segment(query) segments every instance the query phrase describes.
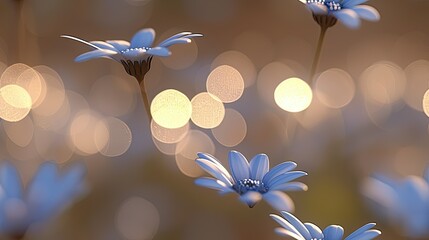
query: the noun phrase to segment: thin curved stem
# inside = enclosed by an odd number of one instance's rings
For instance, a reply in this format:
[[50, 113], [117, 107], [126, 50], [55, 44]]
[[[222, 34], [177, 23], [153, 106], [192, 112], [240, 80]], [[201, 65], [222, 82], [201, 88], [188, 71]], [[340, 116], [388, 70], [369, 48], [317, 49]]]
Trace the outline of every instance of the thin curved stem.
[[328, 27], [321, 27], [321, 29], [317, 46], [316, 52], [314, 57], [310, 75], [310, 83], [313, 81], [315, 76], [320, 58], [323, 45], [325, 37]]
[[140, 82], [140, 87], [143, 101], [146, 113], [148, 117], [149, 123], [151, 122], [152, 118], [150, 110], [150, 105], [146, 89], [145, 84], [144, 77], [142, 78]]

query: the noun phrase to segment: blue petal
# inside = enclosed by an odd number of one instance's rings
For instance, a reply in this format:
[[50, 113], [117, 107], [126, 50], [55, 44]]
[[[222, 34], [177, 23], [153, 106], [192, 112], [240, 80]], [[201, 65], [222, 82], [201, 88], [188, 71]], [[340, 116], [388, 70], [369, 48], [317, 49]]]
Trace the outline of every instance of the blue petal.
[[250, 170], [251, 178], [255, 180], [262, 180], [262, 179], [269, 170], [269, 160], [267, 155], [263, 154], [257, 154], [250, 162]]
[[163, 47], [154, 47], [156, 48], [151, 48], [147, 50], [147, 54], [158, 56], [164, 56], [162, 57], [170, 56], [171, 54], [171, 53], [167, 48]]
[[268, 186], [269, 187], [275, 187], [276, 185], [280, 185], [294, 180], [303, 176], [309, 175], [305, 172], [301, 171], [292, 171], [282, 174], [281, 174], [273, 178], [269, 181], [265, 182]]
[[269, 188], [270, 190], [283, 191], [307, 191], [308, 189], [307, 185], [303, 183], [297, 182], [286, 182], [288, 183], [277, 184], [270, 187]]
[[342, 9], [344, 10], [336, 11], [332, 12], [333, 15], [342, 23], [346, 26], [353, 29], [358, 28], [360, 25], [360, 19], [358, 14], [354, 11], [350, 9]]
[[109, 41], [105, 41], [108, 43], [118, 50], [119, 51], [123, 51], [129, 48], [130, 47], [130, 43], [126, 41], [122, 40], [107, 40]]
[[342, 240], [343, 234], [344, 234], [344, 230], [341, 226], [335, 225], [331, 225], [329, 226], [323, 230], [323, 232], [325, 239], [334, 240]]
[[91, 59], [98, 58], [107, 57], [118, 54], [117, 53], [117, 52], [110, 50], [93, 50], [93, 51], [82, 54], [75, 58], [75, 61], [78, 62], [82, 62], [87, 61]]
[[225, 183], [228, 187], [231, 187], [233, 185], [232, 183], [222, 170], [217, 167], [214, 163], [206, 159], [195, 159], [196, 162], [201, 168], [212, 176], [220, 180]]
[[369, 230], [359, 235], [352, 238], [347, 238], [344, 240], [370, 240], [375, 238], [381, 235], [381, 231], [377, 230]]
[[321, 4], [314, 3], [310, 3], [308, 4], [307, 5], [308, 8], [313, 14], [318, 15], [327, 15], [328, 13], [328, 9], [325, 5]]
[[79, 38], [73, 36], [67, 35], [61, 35], [60, 37], [69, 39], [80, 42], [96, 49], [101, 49], [101, 48], [89, 42]]
[[360, 4], [367, 2], [369, 0], [344, 0], [342, 3], [342, 7], [345, 8], [352, 8]]
[[304, 238], [300, 232], [296, 229], [296, 227], [281, 217], [277, 215], [273, 214], [270, 214], [270, 217], [283, 227], [283, 228], [289, 232], [290, 232], [297, 236], [301, 239], [301, 238], [304, 239]]
[[138, 48], [151, 47], [154, 41], [155, 37], [155, 31], [151, 28], [146, 28], [139, 31], [132, 37], [131, 42], [131, 48]]
[[365, 5], [361, 5], [363, 6], [356, 6], [356, 7], [352, 9], [358, 14], [360, 18], [370, 21], [379, 21], [380, 19], [380, 15], [378, 11], [373, 7]]
[[278, 165], [273, 168], [264, 176], [262, 181], [266, 184], [270, 181], [277, 176], [292, 170], [295, 168], [296, 168], [297, 164], [294, 162], [285, 162]]
[[7, 198], [21, 198], [22, 196], [22, 183], [20, 177], [20, 176], [17, 170], [13, 165], [8, 162], [4, 162], [0, 170], [0, 186], [2, 187]]
[[310, 233], [312, 237], [312, 239], [324, 239], [324, 236], [321, 229], [317, 226], [311, 223], [304, 223], [305, 227], [307, 228]]
[[169, 47], [176, 44], [180, 44], [191, 43], [191, 40], [186, 38], [180, 38], [176, 39], [170, 40], [158, 45], [160, 47]]
[[377, 236], [381, 234], [382, 233], [378, 230], [369, 230], [372, 228], [377, 224], [374, 223], [368, 223], [351, 234], [347, 237], [346, 236], [345, 240], [367, 240], [372, 239]]
[[190, 32], [180, 32], [182, 33], [178, 33], [164, 40], [159, 44], [157, 45], [161, 45], [171, 40], [172, 40], [183, 37], [184, 36], [193, 34]]
[[115, 47], [110, 44], [106, 42], [100, 41], [91, 41], [90, 43], [100, 48], [100, 49], [111, 50], [116, 52], [118, 51]]
[[249, 164], [247, 160], [240, 152], [234, 151], [230, 151], [228, 159], [229, 159], [229, 163], [234, 180], [237, 182], [240, 180], [247, 179], [250, 177], [250, 173]]
[[262, 198], [262, 195], [258, 192], [252, 191], [248, 191], [248, 192], [240, 196], [239, 200], [246, 204], [250, 207], [252, 207], [258, 203]]
[[284, 211], [293, 212], [294, 210], [294, 204], [293, 202], [288, 195], [282, 192], [278, 191], [270, 191], [264, 194], [263, 195], [263, 199], [269, 203], [273, 208], [279, 211]]
[[281, 213], [283, 217], [297, 229], [297, 230], [304, 238], [309, 240], [313, 238], [312, 237], [309, 231], [305, 226], [300, 220], [290, 213], [285, 211], [282, 211]]
[[197, 156], [200, 158], [205, 159], [211, 162], [216, 165], [217, 168], [228, 178], [230, 183], [234, 182], [233, 181], [232, 177], [223, 165], [213, 156], [209, 154], [205, 153], [197, 153]]
[[223, 182], [217, 179], [209, 178], [205, 178], [205, 177], [203, 178], [199, 178], [195, 180], [195, 183], [196, 185], [212, 189], [224, 192], [232, 192], [234, 191]]

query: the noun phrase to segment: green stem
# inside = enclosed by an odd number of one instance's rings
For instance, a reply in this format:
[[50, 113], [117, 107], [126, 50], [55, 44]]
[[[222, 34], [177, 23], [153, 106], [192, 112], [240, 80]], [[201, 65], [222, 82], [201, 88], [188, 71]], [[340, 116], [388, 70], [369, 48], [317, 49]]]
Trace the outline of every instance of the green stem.
[[146, 89], [145, 85], [144, 76], [143, 79], [139, 80], [140, 84], [140, 87], [143, 101], [146, 113], [148, 117], [149, 123], [151, 122], [152, 118], [150, 110], [150, 105]]
[[325, 37], [328, 27], [323, 27], [322, 25], [321, 29], [318, 42], [316, 51], [312, 66], [310, 76], [310, 80], [309, 78], [310, 83], [313, 81], [315, 76], [319, 61], [321, 54], [321, 52], [323, 45]]

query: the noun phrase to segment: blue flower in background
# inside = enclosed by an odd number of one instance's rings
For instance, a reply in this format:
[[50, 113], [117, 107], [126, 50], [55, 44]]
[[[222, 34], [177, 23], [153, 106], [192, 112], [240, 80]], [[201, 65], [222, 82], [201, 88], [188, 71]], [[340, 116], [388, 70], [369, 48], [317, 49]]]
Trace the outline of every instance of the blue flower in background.
[[[380, 14], [374, 7], [366, 5], [361, 5], [369, 0], [299, 0], [304, 3], [305, 3], [315, 16], [329, 16], [333, 16], [345, 25], [350, 28], [356, 28], [360, 26], [361, 19], [372, 21], [378, 21], [380, 18]], [[316, 18], [314, 20], [318, 21]]]
[[297, 164], [293, 162], [285, 162], [269, 170], [269, 160], [267, 155], [263, 154], [256, 155], [249, 163], [245, 157], [240, 152], [234, 151], [229, 152], [229, 163], [232, 175], [228, 172], [216, 158], [208, 154], [203, 153], [199, 153], [196, 162], [200, 167], [215, 178], [209, 178], [205, 177], [197, 179], [195, 182], [197, 185], [217, 190], [224, 194], [234, 192], [240, 194], [240, 200], [250, 207], [252, 207], [262, 199], [263, 199], [276, 209], [280, 209], [290, 211], [294, 211], [294, 206], [293, 202], [287, 194], [282, 191], [303, 191], [307, 190], [307, 186], [300, 182], [290, 182], [300, 177], [307, 175], [307, 173], [300, 171], [290, 171], [296, 168]]
[[363, 187], [363, 193], [368, 199], [375, 212], [381, 216], [383, 220], [388, 220], [392, 223], [401, 227], [406, 235], [412, 237], [429, 237], [429, 171], [427, 171], [424, 177], [409, 176], [402, 180], [398, 181], [382, 175], [377, 175], [367, 180]]
[[[335, 225], [331, 225], [327, 227], [322, 231], [319, 227], [311, 223], [303, 223], [293, 215], [283, 210], [281, 213], [283, 217], [273, 214], [270, 215], [274, 220], [282, 226], [281, 228], [276, 228], [275, 231], [279, 235], [287, 237], [291, 237], [297, 240], [342, 240], [344, 234], [344, 230], [341, 226]], [[360, 228], [352, 233], [347, 237], [344, 240], [370, 240], [375, 238], [381, 234], [380, 230], [371, 229], [377, 224], [373, 223], [369, 223]]]
[[96, 58], [108, 58], [121, 62], [129, 75], [135, 76], [140, 83], [143, 79], [144, 75], [149, 71], [151, 62], [153, 56], [159, 56], [163, 57], [170, 56], [171, 52], [168, 48], [173, 45], [181, 43], [191, 43], [191, 38], [203, 36], [200, 34], [194, 34], [190, 32], [182, 32], [172, 36], [153, 47], [155, 36], [155, 31], [150, 28], [146, 28], [139, 31], [132, 37], [131, 42], [121, 40], [93, 41], [89, 42], [73, 36], [63, 35], [61, 37], [72, 39], [90, 46], [96, 50], [81, 54], [74, 61], [81, 62]]
[[46, 162], [41, 165], [29, 185], [27, 189], [24, 189], [17, 169], [12, 164], [5, 162], [0, 168], [0, 233], [18, 239], [23, 236], [31, 224], [38, 222], [44, 221], [58, 213], [72, 203], [75, 199], [83, 194], [85, 189], [85, 185], [83, 179], [85, 172], [85, 168], [81, 165], [75, 165], [67, 170], [63, 175], [60, 175], [57, 165], [50, 162]]

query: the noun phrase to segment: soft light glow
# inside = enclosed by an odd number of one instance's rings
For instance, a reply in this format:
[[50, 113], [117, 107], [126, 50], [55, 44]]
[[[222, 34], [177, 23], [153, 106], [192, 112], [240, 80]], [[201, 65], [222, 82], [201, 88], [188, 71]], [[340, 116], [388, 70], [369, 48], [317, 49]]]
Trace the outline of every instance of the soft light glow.
[[110, 157], [114, 157], [119, 156], [125, 153], [129, 148], [131, 144], [132, 140], [132, 133], [127, 124], [119, 119], [113, 117], [109, 117], [98, 122], [95, 128], [95, 143], [97, 146], [98, 150], [102, 155]]
[[225, 113], [225, 109], [223, 104], [217, 97], [205, 92], [196, 95], [191, 101], [192, 107], [192, 111], [191, 120], [198, 126], [202, 128], [210, 129], [218, 126], [222, 121], [224, 117]]
[[429, 61], [425, 60], [417, 60], [409, 65], [405, 68], [405, 72], [408, 82], [405, 93], [404, 99], [407, 105], [419, 111], [422, 111], [422, 100], [425, 93], [429, 86]]
[[333, 68], [328, 70], [324, 72], [317, 78], [316, 83], [316, 90], [315, 92], [320, 101], [327, 106], [333, 108], [341, 108], [345, 106], [350, 103], [354, 96], [355, 92], [355, 86], [354, 82], [352, 78], [345, 70]]
[[253, 63], [249, 58], [249, 57], [242, 53], [238, 51], [233, 50], [231, 51], [227, 51], [217, 56], [213, 61], [211, 65], [211, 69], [214, 69], [220, 66], [225, 65], [231, 66], [239, 71], [243, 78], [245, 87], [249, 87], [249, 86], [253, 85], [256, 79], [256, 71], [255, 67]]
[[[90, 111], [82, 111], [75, 116], [70, 125], [69, 134], [72, 142], [81, 155], [88, 155], [97, 153], [101, 149], [103, 148], [102, 143], [107, 144], [108, 140], [108, 133], [102, 134], [100, 132], [100, 127], [96, 128], [97, 124], [99, 124], [101, 117], [94, 112]], [[106, 125], [105, 130], [107, 133], [108, 129]], [[105, 136], [102, 142], [101, 136]], [[95, 136], [97, 132], [97, 142]]]
[[154, 121], [158, 124], [163, 127], [172, 129], [177, 128], [184, 126], [188, 122], [191, 117], [192, 111], [192, 106], [190, 100], [182, 93], [176, 90], [172, 89], [168, 89], [161, 92], [154, 98], [151, 104], [151, 113]]
[[400, 67], [393, 63], [389, 62], [383, 61], [374, 64], [367, 68], [362, 74], [360, 78], [361, 87], [366, 98], [371, 101], [375, 101], [381, 104], [389, 104], [393, 103], [402, 98], [407, 84], [407, 81], [404, 72]]
[[[165, 128], [157, 124], [156, 122], [152, 120], [151, 123], [151, 132], [153, 137], [157, 140], [163, 143], [169, 144], [176, 143], [182, 140], [186, 135], [189, 129], [189, 123], [180, 128], [172, 129]], [[174, 150], [173, 153], [174, 155]]]
[[275, 101], [279, 107], [286, 111], [291, 112], [300, 112], [308, 108], [311, 103], [313, 95], [312, 91], [310, 87], [307, 83], [302, 80], [298, 78], [289, 78], [278, 85], [274, 93]]
[[27, 116], [30, 111], [32, 106], [32, 102], [31, 97], [25, 89], [17, 85], [11, 84], [0, 88], [0, 118], [10, 122], [15, 122], [19, 121], [23, 119]]
[[212, 130], [213, 135], [219, 143], [225, 146], [229, 147], [233, 147], [237, 145], [242, 142], [246, 135], [247, 131], [247, 125], [245, 120], [241, 114], [237, 111], [233, 109], [226, 109], [225, 113], [225, 117], [222, 123], [217, 127]]
[[423, 100], [423, 105], [422, 103], [424, 112], [429, 118], [429, 90], [427, 90], [424, 95]]
[[[193, 41], [188, 44], [182, 44], [174, 45], [169, 48], [174, 54], [166, 58], [159, 58], [165, 66], [171, 69], [177, 70], [184, 69], [191, 66], [196, 60], [198, 55], [198, 47], [196, 41]], [[165, 39], [174, 34], [178, 32], [178, 30], [171, 30], [163, 34], [164, 37], [161, 36], [160, 39]]]
[[244, 81], [239, 71], [232, 67], [227, 65], [222, 65], [213, 70], [209, 75], [206, 82], [207, 92], [212, 94], [219, 98], [222, 102], [226, 103], [230, 103], [235, 101], [239, 99], [242, 95], [244, 90]]
[[11, 123], [7, 121], [3, 122], [3, 127], [6, 133], [10, 140], [20, 147], [24, 147], [28, 146], [33, 138], [34, 130], [34, 125], [30, 117], [28, 116], [18, 122], [15, 122]]
[[157, 231], [160, 223], [160, 218], [159, 213], [155, 206], [150, 202], [140, 197], [132, 197], [123, 202], [117, 213], [116, 220], [116, 227], [118, 231], [122, 234], [125, 239], [130, 240], [149, 240], [153, 238]]

